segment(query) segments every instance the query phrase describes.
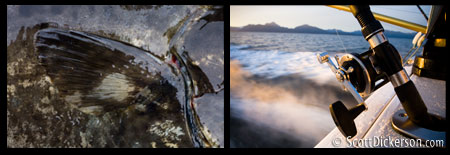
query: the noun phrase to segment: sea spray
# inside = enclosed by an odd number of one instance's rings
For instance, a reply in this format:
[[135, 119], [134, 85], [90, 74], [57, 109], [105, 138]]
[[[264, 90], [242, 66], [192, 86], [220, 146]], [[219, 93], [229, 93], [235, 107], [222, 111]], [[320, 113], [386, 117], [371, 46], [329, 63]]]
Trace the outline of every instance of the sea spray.
[[[299, 140], [298, 145], [293, 147], [312, 147], [334, 127], [330, 116], [326, 109], [311, 105], [307, 103], [309, 99], [305, 99], [299, 98], [289, 91], [281, 87], [271, 86], [248, 79], [252, 75], [239, 67], [238, 61], [235, 60], [230, 62], [230, 87], [232, 99], [230, 104], [231, 110], [231, 117], [241, 119], [246, 122], [252, 122], [253, 126], [262, 126], [266, 128], [254, 129], [250, 129], [241, 132], [253, 132], [253, 134], [266, 133], [262, 130], [268, 130], [267, 128], [278, 131], [271, 134], [278, 134], [279, 140], [281, 135], [277, 132], [282, 132], [287, 136], [286, 139], [292, 139]], [[269, 140], [268, 143], [276, 143], [278, 142]], [[271, 146], [279, 146], [282, 144], [272, 144]], [[233, 127], [233, 121], [231, 130], [238, 129]], [[261, 146], [268, 146], [268, 144], [261, 144]], [[287, 144], [284, 146], [290, 146], [293, 144]], [[231, 135], [232, 141], [234, 135]], [[320, 95], [315, 97], [320, 98]]]

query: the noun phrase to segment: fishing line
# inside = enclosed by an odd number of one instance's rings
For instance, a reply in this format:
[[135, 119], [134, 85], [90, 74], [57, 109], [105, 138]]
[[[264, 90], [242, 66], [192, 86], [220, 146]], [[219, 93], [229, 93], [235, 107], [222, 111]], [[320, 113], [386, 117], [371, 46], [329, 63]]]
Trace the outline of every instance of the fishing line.
[[407, 60], [411, 59], [416, 53], [420, 48], [422, 46], [418, 46], [420, 47], [417, 47], [415, 51], [414, 50], [413, 54], [408, 57], [408, 59], [406, 59], [406, 61], [403, 61], [403, 66], [407, 63]]
[[337, 29], [335, 29], [335, 30], [340, 41], [342, 46], [343, 46], [344, 49], [347, 54], [349, 52], [347, 52], [342, 40], [341, 39], [338, 33]]
[[[426, 40], [422, 34], [421, 32], [417, 33], [413, 40], [412, 44], [414, 45], [412, 47], [408, 52], [402, 59], [402, 66], [404, 66], [410, 58], [416, 54], [416, 53], [422, 46]], [[408, 55], [414, 50], [415, 48], [415, 50], [412, 55]]]
[[407, 62], [410, 58], [411, 59], [422, 46], [427, 40], [422, 41], [418, 46], [416, 46], [414, 51], [410, 56], [409, 54], [414, 48], [414, 47], [410, 49], [410, 50], [403, 60], [403, 65], [402, 63], [403, 67]]
[[403, 67], [406, 63], [405, 64], [406, 57], [407, 59], [412, 50], [416, 49], [417, 48], [413, 46], [408, 52], [407, 55], [404, 56], [402, 60], [403, 64], [402, 63]]

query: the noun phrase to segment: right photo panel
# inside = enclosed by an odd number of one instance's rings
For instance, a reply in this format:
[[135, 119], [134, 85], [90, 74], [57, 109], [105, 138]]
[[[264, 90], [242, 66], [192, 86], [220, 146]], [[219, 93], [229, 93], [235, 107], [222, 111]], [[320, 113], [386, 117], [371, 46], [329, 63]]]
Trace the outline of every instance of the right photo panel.
[[446, 148], [446, 105], [445, 86], [446, 67], [445, 63], [446, 33], [446, 8], [441, 5], [300, 5], [296, 6], [244, 5], [230, 5], [230, 14], [230, 148]]

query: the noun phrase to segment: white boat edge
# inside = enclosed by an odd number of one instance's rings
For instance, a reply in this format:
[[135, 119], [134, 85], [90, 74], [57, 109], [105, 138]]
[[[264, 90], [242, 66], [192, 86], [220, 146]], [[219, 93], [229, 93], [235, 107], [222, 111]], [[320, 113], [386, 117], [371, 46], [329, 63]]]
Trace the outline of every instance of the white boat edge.
[[[373, 93], [369, 98], [365, 100], [368, 109], [362, 113], [354, 120], [357, 128], [358, 133], [354, 137], [350, 139], [346, 139], [336, 127], [316, 145], [315, 148], [345, 148], [349, 147], [348, 142], [357, 139], [365, 139], [370, 138], [376, 136], [383, 136], [379, 129], [387, 126], [391, 127], [390, 121], [386, 124], [386, 118], [390, 118], [398, 109], [401, 105], [396, 95], [392, 85], [388, 83]], [[428, 82], [435, 80], [422, 77], [418, 77], [412, 74], [411, 79], [414, 83], [423, 81]], [[444, 90], [442, 95], [437, 95], [444, 98], [444, 103], [445, 105], [445, 81], [438, 80], [444, 83], [444, 85], [439, 85], [436, 89], [440, 90]], [[408, 66], [404, 68], [406, 69], [410, 75], [411, 72], [411, 66]], [[421, 88], [418, 88], [420, 93]], [[423, 89], [421, 94], [424, 94]]]

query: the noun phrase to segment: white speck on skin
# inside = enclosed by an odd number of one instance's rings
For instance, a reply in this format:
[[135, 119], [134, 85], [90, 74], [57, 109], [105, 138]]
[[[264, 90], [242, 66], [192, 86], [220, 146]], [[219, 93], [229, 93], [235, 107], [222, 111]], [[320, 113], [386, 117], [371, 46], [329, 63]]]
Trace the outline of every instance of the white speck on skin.
[[80, 132], [81, 142], [82, 140], [81, 145], [83, 148], [90, 147], [92, 146], [87, 142], [86, 135], [86, 133]]
[[49, 91], [52, 96], [56, 94], [56, 91], [53, 86], [50, 86], [49, 89]]
[[44, 87], [47, 83], [51, 83], [50, 77], [46, 75], [42, 77], [41, 80], [38, 81], [37, 83], [38, 83], [40, 87]]
[[23, 86], [23, 88], [26, 88], [34, 84], [32, 83], [27, 79], [22, 82], [18, 82], [20, 83], [18, 84]]
[[197, 66], [201, 64], [197, 61], [193, 61], [192, 64], [197, 65]]
[[160, 106], [164, 109], [167, 110], [168, 108], [168, 103], [164, 103]]
[[171, 120], [165, 120], [165, 122], [163, 123], [156, 122], [156, 123], [151, 125], [149, 129], [147, 129], [147, 132], [149, 132], [153, 134], [155, 134], [161, 137], [163, 142], [169, 143], [170, 142], [177, 141], [181, 141], [180, 136], [185, 135], [181, 127], [173, 125], [173, 121]]
[[146, 110], [146, 106], [143, 104], [137, 104], [135, 107], [135, 109], [139, 111], [140, 112], [145, 112]]
[[220, 64], [223, 65], [224, 65], [224, 60], [223, 59], [219, 59]]
[[7, 73], [11, 75], [12, 76], [16, 75], [15, 74], [15, 68], [17, 67], [18, 63], [19, 62], [12, 62], [8, 64], [7, 65]]
[[210, 64], [209, 63], [209, 60], [208, 62], [206, 58], [201, 58], [201, 60], [200, 61], [206, 65]]
[[11, 93], [12, 96], [16, 95], [15, 94], [16, 89], [14, 85], [7, 85], [7, 93]]
[[49, 100], [47, 96], [45, 96], [45, 97], [41, 99], [41, 103], [43, 103], [48, 104], [49, 102]]
[[[45, 96], [45, 97], [41, 99], [41, 103], [44, 103], [42, 104], [36, 104], [35, 107], [38, 111], [44, 114], [50, 114], [48, 113], [54, 114], [55, 112], [54, 108], [52, 107], [54, 106], [48, 106], [48, 105], [50, 102], [47, 96]], [[46, 104], [47, 104], [47, 106], [43, 105]], [[57, 118], [59, 118], [60, 119], [58, 115]]]
[[178, 145], [173, 143], [165, 143], [166, 146], [172, 148], [178, 148]]
[[207, 55], [208, 60], [212, 60], [213, 59], [213, 55]]

